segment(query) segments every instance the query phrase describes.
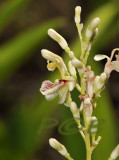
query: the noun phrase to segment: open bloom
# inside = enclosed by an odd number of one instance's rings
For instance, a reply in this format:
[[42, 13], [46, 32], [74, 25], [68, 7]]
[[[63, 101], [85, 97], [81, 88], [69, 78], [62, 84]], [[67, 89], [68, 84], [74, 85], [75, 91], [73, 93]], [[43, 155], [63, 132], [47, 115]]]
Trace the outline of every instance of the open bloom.
[[116, 55], [116, 61], [112, 61], [115, 51], [117, 51], [118, 50], [119, 52], [119, 48], [115, 49], [114, 49], [111, 54], [111, 55], [110, 59], [108, 56], [104, 55], [96, 55], [94, 58], [94, 60], [99, 61], [104, 59], [107, 58], [107, 62], [104, 69], [104, 72], [109, 76], [112, 71], [114, 70], [118, 72], [119, 72], [119, 55]]
[[70, 91], [72, 91], [74, 89], [76, 81], [75, 78], [76, 73], [73, 66], [72, 67], [70, 60], [68, 66], [69, 66], [69, 70], [70, 74], [69, 74], [64, 62], [62, 58], [59, 56], [47, 50], [43, 49], [41, 52], [43, 57], [48, 60], [48, 64], [47, 66], [48, 70], [52, 71], [56, 68], [58, 68], [60, 72], [62, 78], [60, 79], [62, 80], [56, 80], [53, 84], [51, 81], [47, 80], [45, 80], [42, 84], [41, 89], [40, 87], [40, 92], [45, 96], [47, 100], [51, 100], [55, 98], [55, 97], [59, 95], [59, 103], [61, 104], [65, 103], [65, 102], [70, 96], [69, 97]]
[[56, 80], [55, 83], [50, 82], [52, 81], [47, 80], [43, 82], [41, 88], [40, 87], [40, 91], [44, 96], [45, 94], [45, 96], [47, 100], [51, 100], [55, 98], [55, 97], [59, 95], [59, 103], [62, 104], [63, 104], [68, 96], [69, 92], [73, 90], [75, 86], [75, 81], [74, 77], [70, 76], [66, 76], [66, 79], [65, 80], [61, 79], [63, 80]]

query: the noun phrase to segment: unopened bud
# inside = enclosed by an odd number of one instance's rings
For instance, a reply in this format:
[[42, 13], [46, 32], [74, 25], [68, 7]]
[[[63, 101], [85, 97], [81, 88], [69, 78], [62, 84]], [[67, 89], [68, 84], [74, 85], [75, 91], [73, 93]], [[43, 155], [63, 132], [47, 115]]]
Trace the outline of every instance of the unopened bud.
[[100, 22], [100, 19], [98, 18], [94, 18], [91, 22], [89, 26], [88, 27], [89, 30], [94, 31], [98, 26]]
[[98, 142], [97, 141], [93, 141], [92, 144], [94, 146], [98, 145]]
[[70, 57], [70, 58], [74, 58], [74, 54], [73, 51], [69, 51], [68, 53]]
[[69, 71], [72, 76], [76, 76], [76, 72], [75, 68], [72, 64], [70, 60], [68, 63], [68, 65]]
[[90, 98], [86, 98], [84, 101], [85, 106], [86, 105], [90, 105], [91, 103], [91, 99]]
[[89, 117], [92, 115], [93, 107], [92, 109], [91, 99], [90, 98], [86, 98], [84, 101], [84, 108], [85, 114], [88, 118]]
[[76, 103], [75, 102], [71, 102], [70, 107], [72, 113], [74, 117], [74, 118], [79, 119], [80, 117], [79, 110]]
[[[91, 38], [93, 34], [97, 34], [97, 29], [96, 28], [97, 28], [100, 22], [100, 19], [99, 18], [96, 18], [92, 20], [86, 31], [86, 36], [87, 38]], [[96, 30], [95, 29], [96, 29]], [[95, 32], [94, 32], [95, 31]]]
[[115, 160], [119, 155], [119, 143], [113, 151], [112, 150], [111, 156], [110, 156], [112, 160]]
[[76, 58], [71, 61], [73, 66], [76, 68], [82, 68], [83, 67], [83, 63], [77, 59]]
[[48, 31], [48, 35], [54, 40], [59, 43], [59, 44], [63, 49], [67, 49], [68, 47], [68, 45], [65, 39], [59, 34], [54, 30], [53, 29], [49, 29]]
[[88, 129], [88, 133], [95, 134], [96, 134], [97, 130], [98, 121], [96, 117], [94, 115], [92, 118], [91, 116], [90, 124]]
[[76, 24], [80, 23], [80, 20], [81, 8], [82, 7], [78, 6], [75, 8], [75, 22]]
[[61, 155], [65, 156], [67, 153], [67, 151], [65, 147], [55, 139], [54, 138], [50, 138], [49, 141], [50, 146], [58, 151]]
[[98, 34], [98, 28], [96, 28], [93, 33], [91, 37], [90, 41], [93, 41], [96, 37]]

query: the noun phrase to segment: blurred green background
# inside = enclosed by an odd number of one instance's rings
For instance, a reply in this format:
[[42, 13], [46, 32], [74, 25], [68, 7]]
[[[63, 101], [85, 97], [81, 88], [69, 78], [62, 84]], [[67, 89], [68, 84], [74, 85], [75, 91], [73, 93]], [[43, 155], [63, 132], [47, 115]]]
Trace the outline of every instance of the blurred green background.
[[[48, 141], [50, 137], [56, 138], [66, 146], [74, 160], [85, 160], [85, 145], [80, 135], [74, 131], [76, 123], [71, 120], [72, 116], [68, 108], [67, 108], [62, 105], [57, 105], [58, 98], [48, 103], [45, 99], [45, 97], [40, 94], [39, 89], [42, 82], [46, 79], [54, 80], [59, 77], [58, 72], [49, 73], [46, 68], [46, 61], [41, 56], [40, 49], [46, 48], [64, 57], [64, 59], [67, 63], [68, 58], [58, 45], [47, 36], [47, 32], [48, 28], [53, 28], [58, 30], [67, 40], [78, 58], [79, 54], [79, 41], [77, 38], [77, 32], [74, 21], [74, 10], [77, 5], [82, 6], [82, 21], [85, 25], [84, 30], [92, 18], [100, 17], [101, 21], [99, 29], [99, 34], [93, 45], [90, 58], [88, 63], [90, 63], [97, 74], [99, 74], [103, 71], [104, 63], [94, 62], [93, 57], [96, 53], [101, 54], [106, 54], [110, 56], [111, 50], [119, 46], [119, 0], [102, 0], [98, 1], [90, 0], [67, 0], [63, 1], [51, 0], [0, 0], [0, 160], [55, 160], [59, 160], [64, 158], [49, 146]], [[98, 135], [102, 135], [102, 139], [99, 145], [95, 150], [93, 155], [93, 159], [98, 160], [104, 160], [108, 158], [112, 150], [119, 141], [119, 91], [119, 73], [113, 72], [107, 86], [107, 90], [102, 93], [102, 98], [98, 100], [98, 105], [94, 112], [94, 113], [99, 119], [99, 126]], [[78, 102], [78, 94], [75, 90], [72, 95]]]

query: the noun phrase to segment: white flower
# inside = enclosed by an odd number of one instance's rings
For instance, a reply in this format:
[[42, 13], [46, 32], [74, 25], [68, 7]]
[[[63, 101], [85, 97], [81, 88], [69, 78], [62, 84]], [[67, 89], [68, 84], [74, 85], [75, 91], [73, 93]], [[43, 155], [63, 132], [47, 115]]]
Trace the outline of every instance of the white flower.
[[113, 50], [111, 54], [111, 55], [110, 59], [108, 56], [104, 55], [96, 55], [94, 58], [94, 60], [98, 61], [102, 60], [106, 58], [107, 60], [107, 62], [104, 69], [104, 72], [109, 76], [112, 71], [114, 70], [118, 72], [119, 72], [119, 55], [116, 55], [116, 61], [112, 61], [115, 51], [117, 51], [118, 50], [119, 52], [119, 48], [117, 48]]
[[59, 95], [59, 104], [63, 104], [67, 98], [69, 92], [73, 90], [75, 86], [75, 82], [76, 84], [74, 77], [70, 76], [66, 76], [66, 79], [58, 80], [54, 83], [50, 82], [52, 81], [47, 80], [43, 82], [41, 88], [40, 87], [40, 91], [44, 96], [45, 94], [45, 98], [48, 100], [51, 100], [55, 98], [55, 97]]

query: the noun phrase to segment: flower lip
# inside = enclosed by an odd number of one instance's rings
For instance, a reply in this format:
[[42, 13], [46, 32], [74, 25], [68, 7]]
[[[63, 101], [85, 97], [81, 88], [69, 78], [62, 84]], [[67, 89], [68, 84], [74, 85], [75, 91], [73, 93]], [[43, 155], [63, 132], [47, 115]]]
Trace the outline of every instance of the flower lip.
[[48, 95], [53, 93], [59, 90], [59, 89], [65, 85], [65, 83], [63, 81], [58, 83], [52, 83], [51, 81], [47, 80], [45, 80], [42, 84], [41, 89], [40, 87], [40, 92], [44, 95]]

